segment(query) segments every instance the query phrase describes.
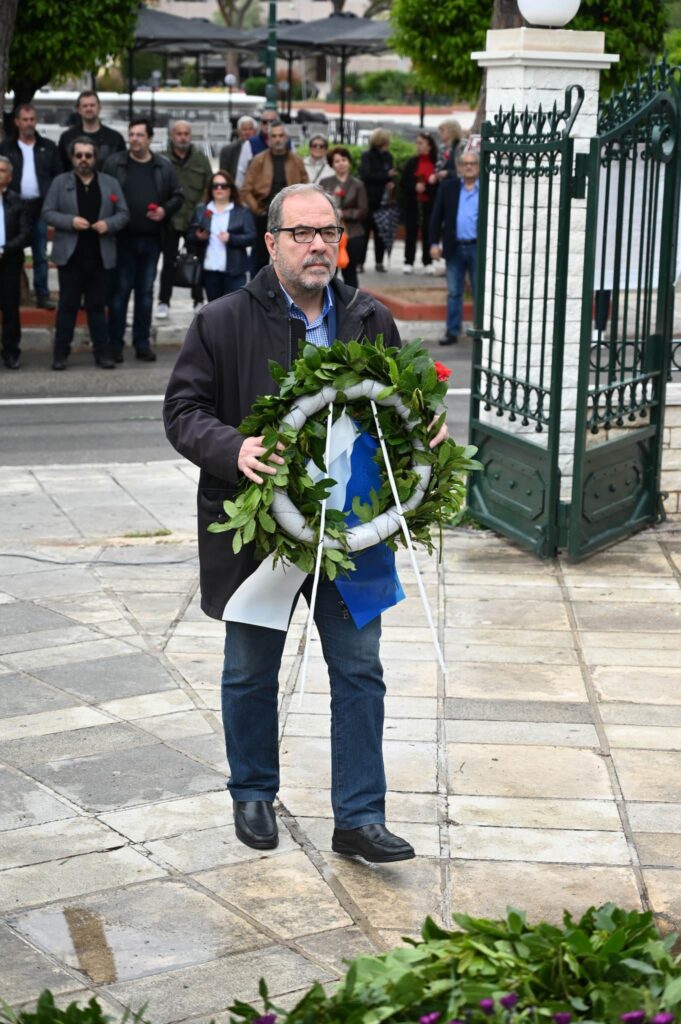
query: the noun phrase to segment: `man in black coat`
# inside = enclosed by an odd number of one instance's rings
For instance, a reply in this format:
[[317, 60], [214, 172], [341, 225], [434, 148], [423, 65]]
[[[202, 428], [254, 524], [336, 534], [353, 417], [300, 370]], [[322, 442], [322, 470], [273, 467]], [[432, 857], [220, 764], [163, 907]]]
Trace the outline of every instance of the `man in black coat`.
[[0, 311], [2, 315], [2, 333], [1, 337], [2, 359], [8, 369], [18, 369], [20, 365], [19, 357], [21, 333], [19, 309], [20, 303], [20, 280], [23, 261], [23, 250], [30, 238], [30, 217], [17, 192], [9, 188], [12, 178], [12, 165], [8, 157], [0, 155]]
[[184, 194], [170, 161], [150, 150], [154, 130], [148, 120], [139, 117], [129, 123], [129, 151], [110, 155], [104, 166], [104, 172], [116, 178], [125, 197], [130, 214], [130, 220], [118, 237], [118, 253], [115, 286], [109, 309], [109, 345], [114, 362], [123, 363], [124, 336], [128, 302], [134, 289], [135, 295], [132, 341], [137, 359], [147, 362], [156, 361], [156, 353], [151, 349], [150, 338], [153, 302], [153, 286], [165, 231], [172, 217], [182, 206]]
[[[201, 468], [198, 503], [202, 609], [213, 618], [228, 618], [222, 683], [223, 713], [236, 831], [239, 840], [256, 849], [274, 849], [278, 840], [273, 804], [279, 787], [277, 727], [277, 687], [286, 631], [232, 620], [224, 604], [258, 567], [251, 542], [235, 555], [224, 535], [207, 533], [207, 526], [221, 515], [224, 500], [232, 498], [242, 477], [258, 483], [284, 460], [274, 452], [265, 463], [262, 437], [242, 437], [237, 428], [259, 395], [277, 393], [267, 360], [291, 366], [303, 338], [324, 348], [335, 340], [375, 340], [380, 333], [388, 345], [400, 345], [399, 333], [388, 310], [371, 297], [334, 279], [341, 233], [334, 199], [318, 185], [300, 184], [284, 188], [271, 202], [266, 239], [272, 265], [264, 268], [247, 287], [209, 303], [193, 321], [169, 382], [164, 409], [167, 436], [177, 450]], [[379, 655], [380, 617], [357, 629], [333, 581], [320, 581], [314, 613], [332, 686], [332, 801], [334, 812], [333, 848], [335, 852], [360, 855], [372, 862], [404, 861], [415, 856], [411, 845], [385, 829], [385, 778], [382, 753], [384, 682]], [[312, 577], [307, 577], [301, 589], [309, 602]], [[445, 426], [430, 443], [436, 444], [446, 436]]]
[[33, 283], [38, 307], [50, 310], [55, 308], [49, 296], [47, 250], [47, 226], [41, 218], [42, 204], [52, 181], [62, 170], [56, 145], [36, 132], [37, 118], [35, 108], [29, 104], [22, 104], [16, 109], [14, 121], [17, 133], [16, 137], [6, 140], [0, 147], [0, 153], [9, 157], [13, 170], [11, 188], [19, 194], [27, 207], [31, 223], [30, 241], [33, 259]]
[[236, 180], [238, 164], [244, 142], [252, 138], [257, 130], [257, 122], [249, 115], [244, 115], [237, 120], [237, 128], [238, 138], [222, 147], [219, 156], [219, 168], [228, 172], [234, 180]]
[[97, 153], [96, 171], [101, 171], [108, 157], [117, 152], [126, 152], [125, 140], [119, 132], [101, 123], [100, 118], [101, 105], [97, 93], [91, 89], [80, 93], [76, 102], [76, 110], [80, 124], [67, 129], [60, 137], [58, 144], [59, 155], [63, 171], [69, 173], [72, 169], [70, 147], [75, 139], [84, 137], [91, 141]]

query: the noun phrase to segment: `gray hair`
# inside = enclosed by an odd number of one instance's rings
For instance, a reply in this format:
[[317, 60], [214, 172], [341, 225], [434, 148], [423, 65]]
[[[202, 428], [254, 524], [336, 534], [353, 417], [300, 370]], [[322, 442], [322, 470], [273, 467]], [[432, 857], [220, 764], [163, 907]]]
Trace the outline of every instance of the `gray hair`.
[[180, 126], [185, 126], [190, 129], [190, 133], [192, 127], [190, 122], [185, 119], [177, 119], [172, 121], [169, 129], [169, 135], [171, 135], [176, 128]]
[[257, 122], [254, 118], [249, 115], [242, 115], [237, 122], [237, 130], [249, 124], [253, 127], [257, 127]]
[[283, 205], [286, 199], [296, 195], [319, 194], [327, 200], [333, 211], [335, 222], [338, 226], [339, 221], [337, 201], [333, 195], [317, 184], [304, 183], [288, 186], [280, 191], [271, 202], [268, 215], [267, 230], [271, 233], [282, 226], [283, 212]]
[[11, 161], [8, 157], [4, 155], [0, 155], [0, 163], [5, 164], [9, 167], [11, 173], [13, 171], [13, 167]]

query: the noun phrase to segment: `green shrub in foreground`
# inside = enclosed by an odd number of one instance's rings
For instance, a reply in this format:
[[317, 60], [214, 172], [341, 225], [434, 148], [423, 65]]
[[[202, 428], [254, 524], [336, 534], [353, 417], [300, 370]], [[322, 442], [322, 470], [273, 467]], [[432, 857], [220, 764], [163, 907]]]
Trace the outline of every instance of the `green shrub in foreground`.
[[566, 911], [562, 929], [546, 923], [529, 925], [524, 914], [511, 909], [505, 920], [493, 921], [454, 914], [454, 920], [461, 930], [448, 933], [428, 918], [422, 930], [422, 940], [377, 956], [364, 956], [353, 961], [340, 987], [329, 997], [318, 983], [289, 1012], [281, 1011], [269, 1000], [265, 983], [260, 986], [266, 1013], [240, 1001], [230, 1008], [234, 1024], [341, 1024], [513, 1024], [567, 1024], [587, 1021], [608, 1024], [672, 1024], [681, 1001], [681, 961], [671, 953], [676, 936], [660, 937], [650, 913], [623, 910], [609, 903], [598, 909], [590, 908], [577, 923]]
[[[649, 912], [626, 911], [608, 904], [588, 910], [577, 923], [566, 911], [562, 928], [545, 923], [529, 925], [523, 913], [510, 909], [505, 920], [493, 921], [454, 914], [459, 931], [444, 931], [428, 918], [423, 926], [421, 942], [406, 940], [409, 944], [377, 956], [362, 956], [353, 961], [336, 991], [328, 997], [319, 983], [314, 985], [290, 1012], [279, 1009], [269, 998], [265, 980], [259, 986], [265, 1010], [238, 1000], [230, 1009], [232, 1024], [483, 1024], [675, 1024], [681, 1013], [681, 959], [672, 953], [676, 935], [661, 938]], [[35, 1011], [0, 1010], [0, 1020], [12, 1024], [107, 1024], [108, 1019], [94, 998], [83, 1008], [73, 1003], [64, 1010], [57, 1008], [49, 991], [42, 994]], [[128, 1012], [122, 1022], [142, 1023], [143, 1009], [132, 1015]]]

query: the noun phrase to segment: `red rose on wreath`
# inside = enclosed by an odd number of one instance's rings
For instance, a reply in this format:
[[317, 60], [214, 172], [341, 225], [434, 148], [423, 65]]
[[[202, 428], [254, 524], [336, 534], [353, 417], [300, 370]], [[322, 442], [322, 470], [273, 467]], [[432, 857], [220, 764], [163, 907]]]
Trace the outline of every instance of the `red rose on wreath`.
[[434, 366], [436, 370], [437, 378], [438, 382], [447, 381], [451, 375], [452, 371], [448, 368], [438, 361], [434, 361]]

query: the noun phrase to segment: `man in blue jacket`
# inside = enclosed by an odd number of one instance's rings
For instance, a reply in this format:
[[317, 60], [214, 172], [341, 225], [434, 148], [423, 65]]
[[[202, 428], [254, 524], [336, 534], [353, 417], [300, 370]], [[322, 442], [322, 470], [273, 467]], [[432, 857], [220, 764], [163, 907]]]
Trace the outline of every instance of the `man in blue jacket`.
[[438, 259], [443, 255], [446, 262], [447, 287], [448, 291], [446, 334], [440, 341], [440, 345], [451, 345], [457, 343], [462, 321], [462, 303], [466, 272], [473, 290], [475, 283], [479, 186], [479, 156], [473, 151], [466, 151], [459, 162], [459, 167], [462, 177], [448, 178], [441, 182], [436, 197], [431, 220], [430, 234], [432, 239], [430, 250], [433, 259]]

